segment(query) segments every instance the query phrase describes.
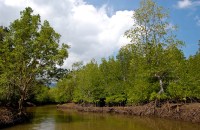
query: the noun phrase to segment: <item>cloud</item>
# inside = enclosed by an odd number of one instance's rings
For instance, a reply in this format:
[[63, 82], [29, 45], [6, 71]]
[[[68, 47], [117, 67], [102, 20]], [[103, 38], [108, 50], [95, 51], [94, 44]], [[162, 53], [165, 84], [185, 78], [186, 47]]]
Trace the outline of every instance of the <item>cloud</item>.
[[0, 24], [7, 26], [15, 19], [19, 18], [19, 12], [28, 6], [32, 7], [35, 13], [40, 13], [42, 20], [48, 20], [55, 30], [62, 35], [61, 41], [70, 44], [71, 48], [69, 51], [69, 58], [65, 61], [64, 66], [69, 68], [73, 62], [80, 61], [80, 60], [85, 63], [94, 58], [98, 61], [103, 57], [107, 57], [117, 52], [121, 46], [127, 44], [129, 41], [123, 36], [125, 31], [130, 28], [133, 24], [132, 15], [134, 11], [126, 11], [128, 10], [113, 12], [109, 12], [111, 8], [104, 5], [99, 8], [89, 4], [82, 0], [53, 0], [49, 1], [43, 0], [33, 0], [35, 1], [20, 0], [16, 2], [12, 0], [0, 0], [0, 15], [1, 19]]
[[200, 17], [199, 16], [195, 16], [194, 20], [195, 20], [198, 26], [200, 26]]
[[177, 7], [180, 9], [190, 8], [193, 7], [200, 6], [200, 1], [184, 0], [181, 0], [177, 2]]
[[178, 1], [178, 7], [181, 8], [187, 8], [192, 5], [192, 2], [189, 0], [181, 0], [183, 1]]

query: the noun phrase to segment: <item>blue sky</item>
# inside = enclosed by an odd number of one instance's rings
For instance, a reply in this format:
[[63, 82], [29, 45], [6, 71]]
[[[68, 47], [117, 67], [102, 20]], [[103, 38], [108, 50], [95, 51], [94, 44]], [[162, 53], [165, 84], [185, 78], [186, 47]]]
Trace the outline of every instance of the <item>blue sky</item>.
[[[200, 0], [192, 0], [194, 1], [185, 0], [185, 4], [183, 0], [180, 1], [176, 0], [155, 0], [158, 4], [162, 6], [166, 9], [169, 10], [170, 19], [169, 20], [171, 24], [176, 25], [178, 26], [178, 30], [174, 33], [176, 34], [178, 39], [183, 41], [184, 43], [185, 41], [185, 46], [181, 47], [186, 57], [189, 57], [189, 55], [194, 55], [198, 49], [198, 42], [200, 39]], [[140, 4], [140, 0], [86, 0], [87, 3], [92, 4], [97, 7], [101, 7], [102, 5], [106, 5], [114, 11], [114, 12], [120, 10], [134, 10], [138, 8]], [[181, 6], [181, 2], [183, 2], [182, 4]]]
[[[120, 48], [125, 45], [129, 43], [129, 40], [124, 36], [124, 32], [132, 27], [134, 20], [131, 18], [135, 9], [139, 8], [140, 0], [47, 0], [0, 0], [0, 25], [7, 26], [14, 20], [20, 18], [20, 11], [24, 10], [28, 6], [34, 10], [34, 14], [39, 14], [42, 21], [48, 20], [50, 24], [61, 36], [61, 43], [68, 43], [71, 47], [69, 50], [69, 57], [65, 61], [63, 67], [70, 68], [74, 62], [83, 61], [83, 63], [87, 63], [94, 58], [99, 62], [102, 58], [106, 58], [113, 55], [116, 55]], [[173, 25], [178, 25], [179, 29], [176, 33], [178, 39], [186, 43], [186, 47], [182, 47], [183, 53], [184, 51], [186, 57], [195, 54], [198, 49], [198, 40], [200, 40], [200, 0], [155, 0], [158, 4], [169, 10], [171, 16], [169, 22]]]
[[100, 7], [105, 4], [108, 6], [109, 6], [115, 10], [113, 11], [124, 10], [132, 10], [138, 8], [140, 3], [140, 0], [84, 0], [90, 4], [92, 4], [98, 7]]

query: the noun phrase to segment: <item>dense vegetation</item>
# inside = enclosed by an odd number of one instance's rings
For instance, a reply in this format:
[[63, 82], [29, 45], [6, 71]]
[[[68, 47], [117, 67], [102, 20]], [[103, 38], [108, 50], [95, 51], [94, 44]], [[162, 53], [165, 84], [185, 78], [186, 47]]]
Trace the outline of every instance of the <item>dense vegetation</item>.
[[[21, 18], [11, 23], [9, 27], [0, 27], [0, 100], [0, 104], [18, 104], [19, 108], [19, 112], [22, 112], [23, 106], [27, 101], [36, 103], [65, 102], [87, 103], [102, 106], [106, 104], [110, 106], [115, 105], [128, 105], [142, 103], [146, 103], [152, 101], [170, 101], [177, 102], [198, 101], [200, 98], [200, 49], [192, 56], [186, 59], [181, 49], [183, 42], [179, 41], [173, 33], [177, 28], [169, 26], [167, 11], [151, 0], [143, 0], [139, 9], [135, 10], [133, 16], [134, 22], [133, 27], [125, 32], [125, 36], [130, 39], [130, 44], [122, 47], [119, 51], [116, 57], [112, 56], [108, 58], [102, 58], [100, 65], [93, 58], [89, 63], [85, 65], [81, 62], [74, 63], [70, 71], [56, 67], [62, 65], [64, 60], [68, 55], [68, 45], [65, 44], [59, 45], [60, 34], [56, 33], [47, 20], [41, 24], [40, 16], [32, 14], [34, 10], [27, 8], [21, 12]], [[54, 82], [58, 81], [56, 87], [48, 87], [48, 83]]]
[[[39, 15], [34, 15], [32, 9], [29, 7], [20, 13], [21, 17], [13, 22], [11, 23], [9, 27], [0, 27], [0, 89], [0, 95], [1, 103], [14, 104], [18, 103], [19, 110], [19, 114], [22, 114], [23, 110], [24, 102], [34, 96], [34, 93], [38, 91], [35, 95], [37, 99], [41, 99], [39, 93], [48, 88], [42, 87], [43, 86], [57, 77], [56, 74], [60, 72], [55, 65], [62, 65], [64, 60], [68, 55], [67, 49], [69, 45], [65, 44], [59, 45], [60, 34], [56, 33], [47, 20], [45, 20], [42, 24]], [[40, 87], [42, 89], [39, 91]]]
[[175, 102], [198, 101], [200, 98], [200, 51], [196, 52], [196, 54], [186, 59], [180, 47], [185, 44], [178, 40], [173, 33], [176, 29], [176, 27], [170, 27], [168, 20], [169, 17], [166, 10], [159, 6], [151, 0], [143, 0], [141, 3], [141, 7], [134, 12], [133, 17], [135, 21], [132, 28], [125, 32], [125, 36], [131, 40], [131, 43], [121, 48], [116, 57], [102, 58], [100, 65], [93, 59], [89, 64], [84, 65], [80, 62], [75, 63], [72, 67], [72, 70], [67, 77], [59, 81], [56, 88], [54, 88], [56, 92], [55, 97], [56, 97], [56, 101], [63, 102], [71, 101], [79, 103], [86, 103], [101, 104], [104, 100], [107, 105], [124, 105], [142, 103], [146, 103], [152, 101], [170, 101]]

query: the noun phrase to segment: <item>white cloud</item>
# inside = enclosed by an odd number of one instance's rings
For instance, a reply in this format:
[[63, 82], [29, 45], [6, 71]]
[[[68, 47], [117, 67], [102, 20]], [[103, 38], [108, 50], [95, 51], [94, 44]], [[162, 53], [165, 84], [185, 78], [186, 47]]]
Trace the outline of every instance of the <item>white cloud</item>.
[[198, 16], [197, 15], [194, 19], [196, 22], [199, 27], [200, 25], [200, 17]]
[[0, 24], [7, 26], [15, 19], [19, 18], [19, 12], [28, 6], [32, 7], [35, 12], [40, 14], [43, 21], [45, 19], [49, 21], [56, 31], [62, 35], [61, 40], [65, 42], [70, 44], [71, 48], [69, 51], [69, 58], [65, 61], [64, 66], [68, 67], [74, 62], [82, 60], [86, 63], [93, 58], [99, 60], [103, 57], [109, 56], [118, 51], [121, 46], [129, 42], [123, 35], [126, 30], [130, 28], [133, 24], [132, 16], [133, 12], [131, 11], [123, 11], [111, 12], [111, 17], [108, 11], [111, 9], [104, 4], [101, 8], [97, 8], [92, 5], [88, 4], [82, 0], [53, 0], [49, 1], [43, 0], [33, 0], [35, 1], [20, 0], [16, 2], [12, 0], [0, 0], [0, 15], [1, 19]]
[[186, 8], [192, 5], [192, 2], [189, 0], [181, 0], [183, 1], [178, 1], [178, 7], [181, 8]]
[[200, 1], [196, 0], [198, 1], [186, 0], [181, 0], [177, 2], [177, 7], [181, 9], [189, 8], [193, 7], [200, 6]]

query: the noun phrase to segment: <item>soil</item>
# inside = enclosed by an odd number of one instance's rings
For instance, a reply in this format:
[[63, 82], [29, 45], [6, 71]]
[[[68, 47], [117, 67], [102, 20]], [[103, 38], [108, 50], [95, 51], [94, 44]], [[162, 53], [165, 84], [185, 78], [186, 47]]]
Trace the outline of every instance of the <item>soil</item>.
[[0, 107], [0, 129], [3, 128], [15, 125], [16, 124], [27, 122], [29, 120], [29, 116], [24, 114], [22, 115], [18, 115], [16, 110], [9, 107]]
[[81, 112], [85, 112], [104, 113], [110, 113], [123, 114], [139, 116], [151, 116], [163, 118], [180, 120], [185, 121], [193, 122], [196, 123], [200, 123], [200, 103], [190, 103], [186, 104], [180, 103], [181, 104], [175, 103], [163, 103], [163, 104], [158, 106], [153, 102], [143, 105], [137, 106], [115, 107], [91, 107], [93, 106], [86, 107], [76, 104], [72, 103], [57, 105], [57, 109], [64, 111], [64, 110], [69, 109], [73, 109]]

